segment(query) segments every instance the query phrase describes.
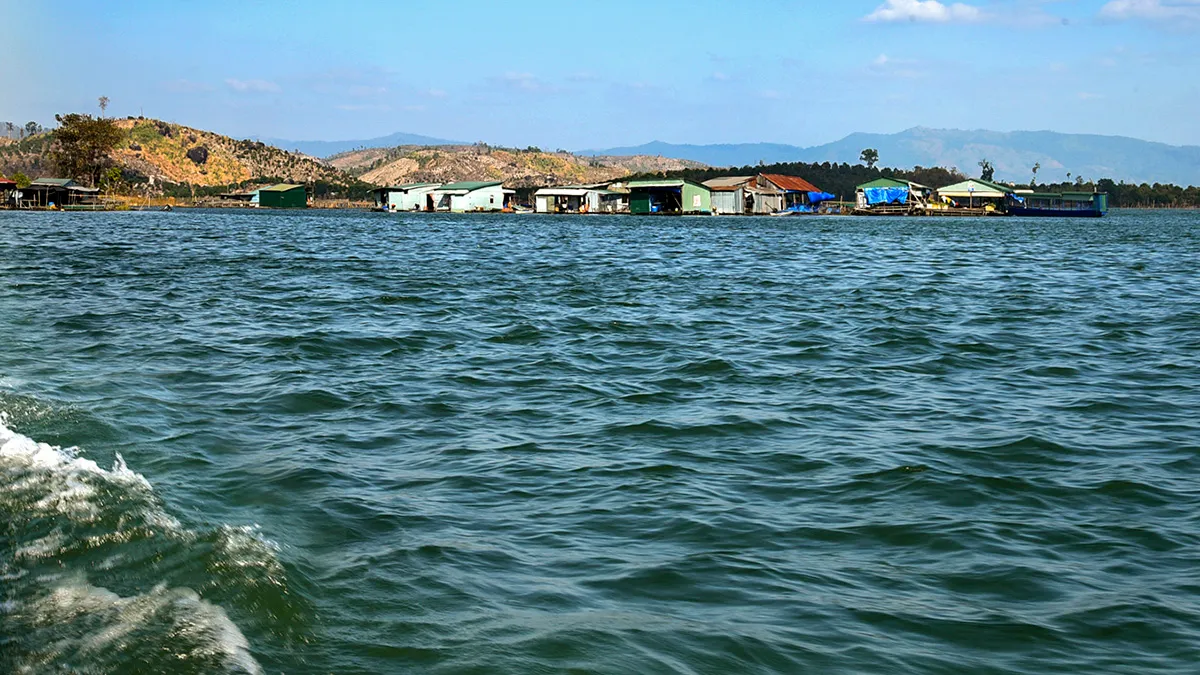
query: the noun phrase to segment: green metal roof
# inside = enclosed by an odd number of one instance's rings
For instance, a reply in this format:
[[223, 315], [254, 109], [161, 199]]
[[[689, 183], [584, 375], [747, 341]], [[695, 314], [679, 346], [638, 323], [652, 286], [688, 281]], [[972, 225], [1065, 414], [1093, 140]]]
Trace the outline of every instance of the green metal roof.
[[891, 178], [883, 177], [858, 186], [857, 189], [879, 188], [896, 187], [908, 187], [910, 182]]
[[465, 181], [463, 182], [452, 183], [442, 185], [439, 189], [444, 191], [457, 190], [464, 190], [468, 192], [484, 188], [503, 185], [500, 181], [491, 182], [481, 181]]
[[304, 189], [304, 185], [284, 184], [278, 184], [260, 188], [260, 191], [271, 192], [286, 192], [297, 189]]
[[1015, 192], [1012, 188], [979, 179], [969, 179], [954, 184], [938, 188], [938, 194], [945, 196], [966, 196], [993, 197], [997, 194], [1001, 196]]
[[74, 183], [73, 179], [65, 178], [39, 178], [31, 182], [31, 185], [66, 187]]

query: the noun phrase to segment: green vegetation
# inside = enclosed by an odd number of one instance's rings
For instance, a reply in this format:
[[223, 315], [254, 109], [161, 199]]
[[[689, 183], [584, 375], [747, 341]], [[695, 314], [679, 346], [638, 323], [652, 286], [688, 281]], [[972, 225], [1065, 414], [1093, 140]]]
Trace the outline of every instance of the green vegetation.
[[984, 158], [978, 164], [981, 169], [981, 180], [992, 182], [994, 179], [994, 174], [995, 170], [993, 165], [988, 159]]
[[877, 150], [873, 148], [867, 148], [862, 151], [860, 155], [860, 161], [864, 163], [869, 169], [873, 169], [879, 160], [879, 154]]
[[838, 164], [826, 162], [821, 164], [796, 162], [720, 169], [713, 168], [691, 169], [653, 174], [638, 174], [630, 179], [669, 178], [683, 178], [695, 181], [702, 181], [718, 177], [735, 175], [752, 176], [760, 173], [789, 175], [801, 177], [842, 200], [852, 200], [857, 186], [882, 177], [887, 177], [908, 180], [932, 187], [945, 186], [964, 180], [965, 176], [955, 171], [939, 168], [929, 168], [917, 167], [913, 170], [879, 169], [862, 165]]
[[[944, 187], [967, 179], [960, 172], [937, 167], [932, 168], [916, 167], [912, 170], [880, 169], [859, 165], [828, 163], [801, 163], [797, 162], [723, 169], [691, 169], [653, 174], [647, 173], [631, 176], [630, 180], [656, 178], [683, 178], [695, 181], [702, 181], [722, 176], [741, 175], [749, 176], [761, 173], [772, 173], [802, 177], [842, 200], [852, 200], [856, 186], [883, 177], [908, 180], [934, 188]], [[1132, 184], [1105, 179], [1093, 182], [1078, 178], [1063, 183], [1020, 185], [1016, 188], [1029, 187], [1043, 192], [1102, 191], [1108, 193], [1110, 208], [1200, 208], [1200, 187], [1194, 186], [1185, 188], [1170, 184]]]
[[31, 179], [25, 174], [19, 171], [13, 174], [12, 179], [16, 184], [18, 188], [26, 188], [32, 183]]
[[50, 149], [50, 158], [62, 176], [86, 181], [93, 186], [99, 186], [102, 172], [112, 164], [108, 154], [123, 140], [124, 134], [110, 119], [82, 114], [73, 113], [65, 115], [55, 115], [60, 126], [54, 133], [54, 141]]

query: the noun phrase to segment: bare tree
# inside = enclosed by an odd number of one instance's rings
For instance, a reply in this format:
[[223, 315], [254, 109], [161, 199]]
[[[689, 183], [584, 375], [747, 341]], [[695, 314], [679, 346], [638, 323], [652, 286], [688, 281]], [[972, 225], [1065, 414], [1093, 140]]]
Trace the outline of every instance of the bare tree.
[[101, 110], [101, 115], [104, 115], [108, 106], [110, 99], [106, 96], [101, 95], [98, 99], [98, 103]]
[[1031, 181], [1031, 187], [1036, 185], [1036, 178], [1037, 174], [1040, 169], [1040, 162], [1037, 162], [1032, 168], [1033, 177]]

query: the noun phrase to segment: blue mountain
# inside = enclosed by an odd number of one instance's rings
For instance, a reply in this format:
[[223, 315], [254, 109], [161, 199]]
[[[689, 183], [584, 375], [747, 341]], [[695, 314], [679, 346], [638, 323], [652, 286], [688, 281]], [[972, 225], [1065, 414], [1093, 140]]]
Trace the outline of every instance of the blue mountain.
[[1034, 164], [1039, 164], [1038, 182], [1065, 181], [1068, 174], [1094, 180], [1104, 178], [1135, 183], [1173, 183], [1181, 185], [1200, 185], [1200, 146], [1175, 146], [1125, 137], [1060, 133], [1048, 131], [997, 132], [982, 130], [949, 130], [918, 127], [893, 134], [855, 133], [833, 143], [812, 147], [764, 143], [705, 145], [668, 144], [657, 141], [640, 146], [583, 151], [587, 155], [625, 155], [648, 154], [702, 162], [714, 166], [742, 166], [779, 162], [858, 163], [861, 151], [867, 147], [878, 150], [882, 166], [901, 168], [942, 166], [956, 168], [968, 175], [978, 175], [980, 160], [987, 159], [996, 168], [996, 179], [1029, 182]]

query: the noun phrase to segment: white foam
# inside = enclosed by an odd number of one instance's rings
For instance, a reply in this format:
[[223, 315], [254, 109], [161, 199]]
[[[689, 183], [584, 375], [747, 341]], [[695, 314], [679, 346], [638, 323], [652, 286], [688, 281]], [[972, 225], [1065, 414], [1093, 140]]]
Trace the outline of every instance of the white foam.
[[[102, 469], [94, 460], [80, 457], [78, 448], [66, 448], [36, 441], [5, 426], [6, 416], [0, 411], [0, 471], [9, 472], [18, 471], [21, 475], [10, 477], [6, 487], [9, 494], [38, 495], [33, 499], [23, 499], [20, 506], [23, 510], [48, 515], [64, 515], [77, 519], [86, 519], [98, 514], [96, 482], [116, 484], [149, 495], [152, 491], [151, 485], [144, 476], [130, 470], [118, 452], [110, 470]], [[147, 517], [161, 527], [180, 527], [176, 520], [158, 510], [147, 510]]]
[[[211, 656], [223, 661], [231, 671], [258, 675], [263, 671], [251, 655], [248, 641], [222, 608], [203, 600], [192, 589], [157, 586], [145, 594], [123, 597], [69, 573], [38, 576], [39, 582], [53, 588], [26, 607], [8, 600], [0, 609], [0, 613], [32, 614], [36, 625], [63, 624], [82, 614], [99, 616], [102, 627], [70, 641], [75, 649], [98, 652], [120, 644], [123, 638], [144, 626], [151, 626], [169, 616], [173, 624], [171, 634], [185, 638], [185, 643], [202, 645], [191, 650], [195, 656]], [[165, 512], [145, 477], [129, 469], [120, 454], [116, 454], [112, 469], [104, 469], [92, 460], [79, 456], [79, 450], [38, 442], [7, 427], [7, 416], [0, 410], [0, 504], [31, 517], [58, 517], [77, 522], [91, 520], [103, 508], [109, 486], [140, 494], [143, 501], [136, 515], [175, 540], [192, 541], [200, 537]], [[221, 527], [217, 544], [230, 564], [241, 567], [258, 566], [267, 570], [271, 579], [283, 579], [283, 570], [276, 556], [276, 547], [252, 527]], [[20, 566], [59, 556], [71, 543], [58, 526], [52, 532], [36, 540], [21, 543], [14, 552], [13, 567], [2, 566], [0, 579], [15, 581], [28, 573]], [[120, 565], [117, 557], [99, 563], [101, 569]], [[104, 536], [121, 537], [120, 531]]]
[[211, 657], [222, 661], [230, 670], [251, 675], [259, 675], [264, 671], [250, 653], [249, 642], [221, 607], [205, 602], [192, 589], [157, 586], [147, 593], [123, 598], [107, 589], [90, 585], [81, 578], [74, 578], [55, 588], [32, 607], [33, 618], [41, 625], [68, 623], [83, 615], [100, 620], [103, 626], [72, 638], [72, 651], [99, 653], [122, 643], [125, 637], [147, 626], [154, 626], [166, 620], [172, 623], [170, 632], [173, 640], [193, 646], [190, 652], [192, 657]]

